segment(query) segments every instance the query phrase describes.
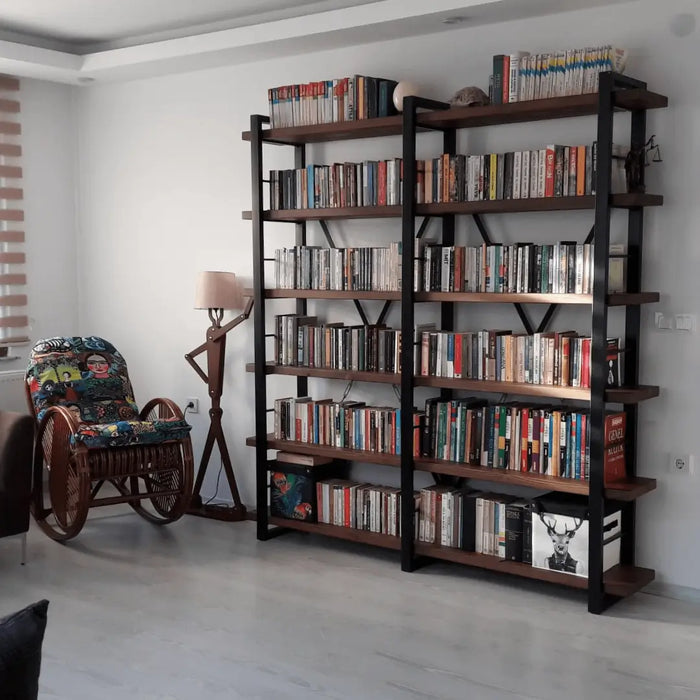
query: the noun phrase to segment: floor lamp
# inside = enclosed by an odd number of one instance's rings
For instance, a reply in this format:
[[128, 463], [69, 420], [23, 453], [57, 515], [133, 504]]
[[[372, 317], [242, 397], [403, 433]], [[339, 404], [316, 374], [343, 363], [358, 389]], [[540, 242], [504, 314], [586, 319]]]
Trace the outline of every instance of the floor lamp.
[[[211, 325], [208, 329], [204, 343], [184, 356], [188, 362], [207, 385], [211, 404], [209, 412], [210, 425], [195, 482], [189, 514], [229, 521], [245, 520], [246, 510], [241, 501], [226, 443], [221, 419], [223, 412], [220, 404], [223, 388], [226, 334], [248, 318], [253, 306], [253, 297], [244, 300], [242, 289], [233, 272], [204, 271], [199, 274], [195, 299], [195, 308], [208, 310]], [[203, 503], [200, 493], [214, 443], [218, 445], [219, 450], [233, 500], [233, 506]], [[243, 312], [225, 325], [221, 325], [225, 309]], [[207, 359], [207, 373], [203, 371], [194, 358], [205, 351]]]

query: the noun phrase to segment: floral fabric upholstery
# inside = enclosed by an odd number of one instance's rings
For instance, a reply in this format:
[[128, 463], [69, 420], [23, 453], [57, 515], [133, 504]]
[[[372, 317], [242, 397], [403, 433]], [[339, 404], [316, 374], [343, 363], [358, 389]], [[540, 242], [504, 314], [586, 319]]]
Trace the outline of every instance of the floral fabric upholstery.
[[104, 447], [154, 443], [184, 438], [191, 428], [183, 419], [167, 419], [150, 422], [140, 420], [124, 358], [112, 344], [102, 338], [92, 336], [88, 337], [57, 337], [40, 341], [33, 347], [26, 377], [37, 419], [41, 420], [47, 408], [54, 406], [63, 406], [72, 411], [81, 424], [71, 439], [73, 444], [82, 443], [89, 447]]

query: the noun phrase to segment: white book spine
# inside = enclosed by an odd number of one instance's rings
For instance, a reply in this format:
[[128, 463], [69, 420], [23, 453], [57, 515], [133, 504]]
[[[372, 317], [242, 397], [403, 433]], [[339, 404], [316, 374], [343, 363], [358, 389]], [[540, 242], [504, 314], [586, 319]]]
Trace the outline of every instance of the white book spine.
[[512, 199], [521, 199], [522, 158], [522, 152], [516, 151], [513, 158], [513, 188]]

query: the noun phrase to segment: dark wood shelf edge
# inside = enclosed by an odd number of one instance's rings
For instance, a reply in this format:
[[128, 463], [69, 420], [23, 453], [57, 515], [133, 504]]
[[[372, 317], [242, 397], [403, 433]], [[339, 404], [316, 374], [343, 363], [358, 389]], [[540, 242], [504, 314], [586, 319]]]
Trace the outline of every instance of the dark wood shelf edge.
[[[465, 215], [495, 213], [517, 213], [593, 209], [595, 205], [595, 197], [590, 195], [584, 196], [489, 200], [465, 202], [452, 202], [421, 204], [416, 204], [416, 216]], [[262, 217], [267, 221], [292, 222], [314, 220], [365, 218], [385, 218], [401, 216], [402, 209], [400, 205], [374, 206], [312, 209], [265, 210]], [[663, 196], [643, 193], [612, 194], [610, 200], [611, 206], [617, 208], [637, 208], [663, 205]], [[242, 219], [247, 220], [252, 219], [252, 212], [247, 210], [242, 212]]]
[[[415, 548], [416, 554], [511, 575], [538, 580], [579, 589], [587, 589], [588, 583], [586, 578], [538, 568], [518, 562], [506, 561], [494, 556], [486, 555], [435, 545], [417, 542]], [[654, 580], [655, 571], [639, 567], [617, 565], [604, 573], [604, 586], [606, 593], [621, 597], [627, 597], [638, 591]]]
[[269, 524], [311, 534], [316, 534], [349, 541], [356, 542], [393, 550], [400, 550], [401, 542], [399, 537], [365, 531], [354, 528], [336, 526], [324, 523], [315, 523], [303, 521], [292, 520], [273, 516], [269, 516], [268, 520]]
[[[430, 128], [459, 128], [495, 125], [592, 115], [598, 111], [598, 95], [593, 93], [513, 103], [502, 105], [489, 105], [481, 107], [453, 108], [447, 110], [421, 113], [418, 118], [419, 126]], [[402, 127], [402, 115], [396, 115], [388, 117], [263, 130], [263, 142], [286, 144], [310, 143], [323, 141], [367, 138], [401, 134]], [[666, 108], [668, 104], [668, 97], [643, 89], [628, 89], [615, 92], [614, 101], [616, 108], [630, 110]], [[253, 138], [251, 131], [245, 131], [240, 135], [245, 142]]]
[[[560, 477], [484, 467], [423, 457], [418, 457], [414, 462], [416, 470], [431, 473], [437, 473], [496, 483], [504, 483], [536, 489], [546, 489], [557, 492], [570, 493], [586, 496], [589, 490], [588, 482]], [[353, 450], [328, 446], [281, 440], [268, 436], [268, 448], [345, 460], [379, 464], [394, 467], [400, 466], [400, 456]], [[618, 501], [631, 501], [656, 489], [656, 480], [637, 477], [606, 488], [606, 498]], [[246, 445], [252, 447], [256, 446], [256, 438], [252, 436], [246, 439]]]
[[[452, 389], [485, 393], [494, 393], [560, 399], [574, 401], [590, 401], [590, 389], [585, 388], [465, 379], [458, 379], [428, 376], [415, 376], [414, 380], [415, 386]], [[401, 374], [378, 372], [366, 372], [305, 367], [301, 366], [279, 366], [268, 362], [265, 367], [266, 374], [313, 377], [331, 379], [352, 380], [365, 382], [399, 384], [401, 379]], [[606, 390], [606, 401], [613, 403], [633, 403], [659, 396], [659, 386], [641, 386], [639, 387], [623, 387]], [[246, 363], [246, 372], [255, 372], [255, 363]]]
[[[456, 303], [543, 304], [592, 305], [592, 295], [584, 294], [515, 293], [442, 292], [414, 292], [416, 303], [431, 303], [451, 302]], [[304, 289], [283, 289], [271, 288], [265, 290], [265, 297], [270, 299], [279, 298], [351, 299], [401, 300], [401, 292], [395, 291], [310, 290]], [[636, 293], [616, 292], [608, 295], [607, 302], [609, 306], [632, 306], [658, 302], [661, 298], [659, 292], [644, 292]], [[244, 290], [248, 296], [252, 296], [253, 290]]]

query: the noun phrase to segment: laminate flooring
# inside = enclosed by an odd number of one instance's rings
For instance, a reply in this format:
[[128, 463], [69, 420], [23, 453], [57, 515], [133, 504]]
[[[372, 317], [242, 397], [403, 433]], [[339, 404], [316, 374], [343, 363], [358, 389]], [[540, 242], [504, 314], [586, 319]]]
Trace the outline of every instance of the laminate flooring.
[[304, 698], [531, 700], [644, 698], [664, 700], [694, 700], [700, 697], [700, 608], [687, 603], [639, 593], [598, 617], [587, 614], [583, 597], [577, 592], [435, 562], [413, 574], [401, 573], [397, 553], [294, 533], [260, 544], [251, 522], [229, 524], [187, 516], [170, 527], [154, 527], [123, 507], [96, 510], [77, 539], [64, 546], [51, 541], [32, 525], [27, 566], [19, 566], [19, 541], [0, 539], [0, 616], [43, 597], [51, 600], [41, 675], [40, 699], [101, 700], [295, 699]]

